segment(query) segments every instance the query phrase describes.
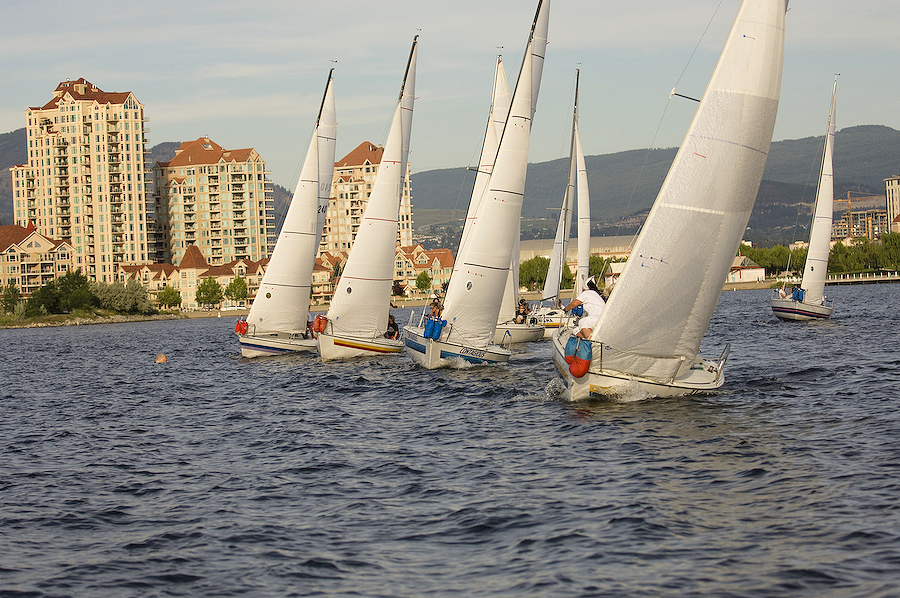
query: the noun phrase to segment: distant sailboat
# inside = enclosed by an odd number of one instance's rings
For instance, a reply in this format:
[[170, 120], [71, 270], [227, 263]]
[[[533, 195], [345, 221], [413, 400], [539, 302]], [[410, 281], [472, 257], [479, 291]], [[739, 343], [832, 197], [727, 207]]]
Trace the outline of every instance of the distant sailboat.
[[[750, 215], [761, 180], [772, 137], [780, 91], [784, 43], [784, 25], [787, 0], [744, 0], [699, 107], [616, 286], [592, 333], [589, 345], [579, 344], [573, 357], [567, 349], [572, 329], [557, 333], [553, 339], [555, 365], [568, 386], [572, 400], [605, 395], [672, 396], [712, 390], [723, 385], [728, 347], [717, 361], [702, 358], [698, 351]], [[587, 373], [578, 369], [587, 364]]]
[[332, 187], [336, 134], [336, 118], [332, 70], [329, 75], [315, 128], [294, 195], [264, 276], [246, 320], [240, 321], [236, 327], [243, 357], [253, 357], [314, 350], [317, 343], [307, 329], [312, 274]]
[[580, 70], [576, 70], [575, 98], [567, 185], [565, 191], [553, 248], [542, 294], [542, 300], [553, 300], [553, 306], [542, 306], [534, 312], [534, 317], [543, 325], [545, 338], [550, 338], [556, 330], [571, 323], [571, 316], [562, 310], [559, 304], [559, 294], [567, 256], [573, 209], [577, 206], [578, 220], [577, 269], [575, 275], [573, 297], [584, 290], [588, 276], [590, 253], [590, 201], [586, 168], [578, 127], [578, 95]]
[[837, 80], [834, 85], [821, 168], [806, 261], [800, 286], [787, 293], [783, 288], [775, 290], [770, 301], [771, 308], [777, 317], [786, 320], [809, 320], [824, 319], [830, 317], [833, 311], [833, 301], [826, 298], [824, 292], [829, 258], [833, 211], [833, 146], [835, 134], [835, 103]]
[[403, 330], [407, 353], [418, 364], [430, 369], [441, 367], [453, 367], [463, 363], [502, 363], [509, 360], [510, 350], [492, 343], [519, 225], [527, 166], [528, 149], [536, 83], [532, 74], [542, 68], [549, 11], [549, 0], [540, 0], [499, 146], [490, 179], [481, 200], [476, 219], [467, 221], [454, 271], [448, 287], [442, 319], [439, 323], [426, 322], [424, 326], [408, 326]]
[[337, 359], [387, 354], [399, 354], [403, 348], [402, 338], [386, 338], [392, 286], [399, 211], [407, 160], [414, 98], [417, 46], [417, 37], [413, 42], [403, 83], [380, 164], [366, 208], [347, 261], [334, 293], [327, 316], [327, 324], [324, 332], [319, 333], [317, 338], [320, 357], [325, 361]]

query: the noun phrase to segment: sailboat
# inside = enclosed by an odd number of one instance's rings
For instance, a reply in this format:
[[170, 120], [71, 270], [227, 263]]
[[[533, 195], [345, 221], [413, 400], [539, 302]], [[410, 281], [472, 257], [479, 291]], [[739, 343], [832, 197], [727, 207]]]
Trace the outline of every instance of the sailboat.
[[300, 178], [262, 281], [246, 320], [239, 321], [235, 331], [238, 335], [242, 356], [253, 357], [316, 350], [316, 341], [307, 327], [312, 275], [332, 186], [336, 137], [336, 117], [332, 68], [329, 73], [325, 91], [308, 151], [301, 170]]
[[549, 18], [549, 0], [540, 0], [500, 141], [489, 182], [480, 200], [476, 218], [467, 221], [453, 273], [447, 291], [442, 319], [437, 322], [427, 321], [422, 325], [405, 327], [404, 332], [407, 353], [414, 362], [429, 369], [458, 366], [463, 363], [490, 364], [508, 362], [511, 353], [509, 349], [492, 343], [519, 225], [525, 183], [530, 129], [543, 62]]
[[573, 208], [577, 206], [577, 231], [578, 235], [577, 268], [575, 276], [573, 297], [584, 290], [588, 276], [590, 253], [590, 203], [587, 174], [578, 126], [578, 95], [580, 70], [576, 70], [575, 99], [568, 174], [568, 181], [564, 195], [553, 248], [542, 294], [542, 300], [552, 300], [552, 305], [538, 308], [533, 315], [544, 329], [544, 338], [550, 338], [557, 329], [571, 325], [571, 315], [563, 310], [559, 303], [559, 293], [567, 256]]
[[[591, 334], [589, 345], [573, 339], [572, 345], [579, 344], [574, 357], [566, 350], [573, 329], [557, 332], [553, 337], [554, 363], [567, 385], [572, 401], [595, 396], [623, 395], [645, 397], [674, 396], [714, 390], [723, 384], [728, 345], [717, 360], [705, 359], [698, 352], [750, 215], [762, 176], [772, 137], [780, 93], [787, 0], [744, 0], [696, 113], [611, 296]], [[575, 367], [587, 364], [586, 374]]]
[[835, 134], [835, 102], [837, 81], [835, 81], [831, 103], [822, 162], [810, 235], [807, 257], [800, 286], [795, 288], [790, 292], [785, 292], [784, 288], [774, 290], [770, 302], [772, 310], [778, 318], [786, 320], [814, 320], [829, 318], [833, 311], [833, 301], [825, 297], [824, 292], [830, 248], [833, 211], [833, 146]]
[[415, 90], [417, 36], [413, 42], [403, 82], [381, 161], [370, 196], [349, 256], [335, 290], [328, 312], [324, 331], [319, 333], [317, 338], [319, 354], [323, 361], [338, 359], [401, 353], [403, 349], [402, 338], [386, 338], [392, 286], [400, 204], [407, 164]]

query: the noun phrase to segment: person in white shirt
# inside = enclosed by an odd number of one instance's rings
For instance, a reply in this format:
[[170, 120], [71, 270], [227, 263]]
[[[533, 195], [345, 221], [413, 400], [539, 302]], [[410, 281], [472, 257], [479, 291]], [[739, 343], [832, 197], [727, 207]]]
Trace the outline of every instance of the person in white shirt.
[[598, 321], [601, 313], [605, 307], [605, 302], [603, 299], [600, 291], [596, 285], [593, 275], [588, 280], [586, 284], [587, 288], [582, 292], [563, 309], [567, 312], [580, 305], [583, 305], [585, 314], [578, 321], [579, 328], [575, 334], [584, 339], [590, 339], [594, 327]]

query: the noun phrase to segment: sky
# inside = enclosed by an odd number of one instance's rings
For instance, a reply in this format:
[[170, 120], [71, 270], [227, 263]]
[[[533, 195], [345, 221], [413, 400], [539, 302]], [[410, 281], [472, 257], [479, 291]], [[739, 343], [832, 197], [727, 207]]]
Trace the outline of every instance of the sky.
[[[50, 0], [40, 3], [0, 0], [5, 23], [15, 25], [0, 38], [5, 86], [0, 99], [0, 133], [25, 127], [25, 108], [46, 104], [59, 82], [83, 77], [108, 93], [130, 91], [145, 107], [150, 147], [162, 142], [193, 140], [206, 135], [227, 149], [255, 148], [268, 165], [273, 182], [293, 190], [312, 131], [329, 69], [334, 66], [338, 124], [337, 159], [365, 141], [384, 143], [414, 36], [420, 35], [410, 162], [413, 172], [476, 165], [489, 109], [495, 57], [501, 52], [510, 81], [514, 84], [538, 0], [392, 0], [381, 2], [354, 0], [260, 0], [253, 2], [194, 0], [129, 3], [95, 0], [87, 4]], [[741, 0], [631, 0], [622, 3], [591, 0], [551, 0], [550, 24], [541, 91], [532, 131], [529, 162], [540, 162], [568, 156], [576, 68], [581, 70], [579, 123], [585, 154], [594, 155], [651, 147], [679, 146], [697, 103], [669, 95], [673, 89], [686, 96], [701, 97]], [[834, 77], [838, 72], [837, 129], [874, 123], [900, 129], [900, 79], [892, 69], [900, 60], [900, 18], [895, 1], [791, 0], [787, 20], [785, 63], [774, 141], [824, 135]]]

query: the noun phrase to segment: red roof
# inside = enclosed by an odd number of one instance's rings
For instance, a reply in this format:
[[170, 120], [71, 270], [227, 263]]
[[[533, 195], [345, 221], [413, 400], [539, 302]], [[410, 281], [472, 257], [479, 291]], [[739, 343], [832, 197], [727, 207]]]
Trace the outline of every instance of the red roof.
[[179, 269], [208, 269], [209, 267], [200, 250], [195, 244], [188, 246], [182, 259], [179, 265]]
[[209, 137], [203, 137], [196, 140], [182, 143], [176, 151], [176, 156], [168, 162], [159, 162], [161, 166], [168, 167], [186, 166], [200, 164], [214, 164], [221, 161], [230, 162], [246, 162], [252, 157], [254, 150], [250, 148], [227, 150], [209, 139]]
[[38, 109], [46, 110], [57, 107], [62, 97], [67, 94], [76, 100], [93, 100], [101, 104], [124, 104], [132, 92], [104, 92], [82, 77], [76, 80], [69, 80], [61, 82], [54, 92], [54, 98], [46, 104]]
[[364, 165], [368, 162], [370, 164], [380, 164], [381, 159], [384, 151], [383, 147], [375, 145], [367, 141], [362, 143], [343, 158], [335, 163], [336, 167], [359, 166]]

